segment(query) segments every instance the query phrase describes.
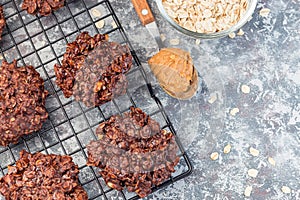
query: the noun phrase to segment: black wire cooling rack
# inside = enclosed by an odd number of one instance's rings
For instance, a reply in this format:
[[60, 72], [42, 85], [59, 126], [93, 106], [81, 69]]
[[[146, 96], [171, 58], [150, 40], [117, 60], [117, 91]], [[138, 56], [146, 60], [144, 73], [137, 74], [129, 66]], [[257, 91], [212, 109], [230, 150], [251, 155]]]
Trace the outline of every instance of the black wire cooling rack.
[[[129, 110], [130, 106], [140, 107], [153, 118], [160, 122], [162, 128], [169, 130], [176, 136], [176, 140], [180, 150], [180, 162], [171, 178], [158, 187], [153, 188], [153, 192], [189, 175], [192, 171], [192, 165], [177, 136], [173, 126], [160, 101], [155, 95], [151, 85], [148, 81], [147, 76], [126, 35], [111, 5], [108, 0], [79, 0], [67, 1], [65, 7], [46, 17], [32, 16], [21, 10], [21, 0], [1, 0], [7, 23], [0, 44], [0, 61], [4, 59], [10, 62], [16, 58], [19, 66], [28, 65], [34, 65], [45, 81], [45, 86], [49, 93], [46, 102], [46, 106], [49, 113], [49, 118], [40, 131], [22, 138], [18, 144], [7, 147], [0, 147], [0, 178], [6, 174], [8, 165], [13, 165], [19, 157], [19, 153], [23, 148], [32, 153], [37, 152], [63, 154], [72, 156], [75, 163], [79, 165], [80, 172], [79, 177], [80, 182], [88, 193], [90, 199], [139, 199], [134, 193], [129, 193], [125, 190], [121, 192], [108, 188], [98, 172], [97, 168], [86, 166], [87, 155], [85, 146], [92, 140], [96, 138], [94, 131], [98, 124], [106, 120], [113, 114], [121, 114]], [[55, 77], [53, 67], [55, 63], [60, 63], [67, 43], [73, 41], [78, 34], [78, 32], [88, 31], [92, 35], [99, 33], [108, 33], [112, 41], [128, 44], [131, 49], [134, 60], [134, 66], [126, 76], [129, 81], [129, 85], [127, 93], [111, 102], [96, 108], [87, 108], [82, 104], [75, 101], [71, 98], [65, 99], [62, 92], [55, 84]], [[101, 20], [105, 20], [104, 28], [98, 29], [95, 24]], [[101, 11], [101, 16], [93, 16], [93, 8]]]

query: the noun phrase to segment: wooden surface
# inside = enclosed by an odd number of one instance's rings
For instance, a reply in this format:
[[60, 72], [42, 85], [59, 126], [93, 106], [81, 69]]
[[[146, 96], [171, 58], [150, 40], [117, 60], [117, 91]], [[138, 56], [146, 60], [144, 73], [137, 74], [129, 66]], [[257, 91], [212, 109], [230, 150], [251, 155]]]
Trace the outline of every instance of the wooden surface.
[[140, 20], [144, 26], [154, 21], [155, 21], [155, 19], [148, 4], [147, 0], [131, 0], [136, 11], [140, 19]]

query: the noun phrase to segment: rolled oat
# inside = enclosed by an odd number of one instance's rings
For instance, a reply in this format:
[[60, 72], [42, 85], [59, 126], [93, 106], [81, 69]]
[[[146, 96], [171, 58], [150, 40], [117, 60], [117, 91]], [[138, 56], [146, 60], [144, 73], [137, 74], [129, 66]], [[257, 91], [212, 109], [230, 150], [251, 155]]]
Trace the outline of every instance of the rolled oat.
[[271, 165], [275, 166], [276, 162], [275, 161], [271, 156], [270, 158], [269, 156], [268, 161]]
[[95, 24], [98, 29], [100, 29], [104, 27], [105, 23], [105, 21], [103, 20], [99, 20], [101, 21], [96, 22], [96, 24]]
[[93, 8], [91, 12], [94, 17], [96, 17], [100, 18], [102, 15], [100, 11], [96, 8], [94, 8], [94, 10]]
[[229, 144], [225, 146], [223, 150], [224, 153], [227, 154], [231, 151], [231, 145]]
[[244, 192], [244, 194], [246, 197], [250, 197], [252, 190], [253, 189], [252, 186], [247, 186]]
[[252, 147], [250, 147], [249, 150], [250, 154], [254, 156], [258, 156], [260, 152], [258, 152], [260, 151]]
[[207, 0], [203, 1], [191, 0], [184, 1], [180, 0], [163, 0], [162, 2], [165, 9], [169, 16], [176, 22], [181, 26], [191, 31], [201, 33], [211, 33], [223, 31], [228, 29], [233, 26], [242, 18], [248, 7], [248, 0]]
[[258, 173], [258, 170], [254, 169], [250, 169], [249, 168], [248, 173], [249, 176], [254, 178], [257, 177]]
[[241, 87], [241, 91], [246, 94], [250, 93], [250, 89], [251, 90], [249, 86], [247, 85], [242, 85]]
[[217, 160], [219, 156], [218, 152], [213, 152], [210, 156], [211, 159], [213, 160]]
[[239, 29], [239, 31], [237, 33], [238, 36], [243, 36], [244, 35], [244, 31], [241, 29]]
[[291, 193], [291, 189], [287, 186], [282, 186], [281, 191], [282, 189], [282, 192], [287, 194], [290, 193]]
[[234, 108], [230, 110], [230, 114], [233, 116], [237, 116], [235, 115], [239, 112], [239, 108]]
[[229, 33], [228, 37], [232, 39], [235, 38], [236, 34], [234, 32], [230, 32], [232, 33]]
[[270, 13], [270, 9], [266, 8], [262, 8], [259, 12], [260, 16], [264, 17], [268, 17], [269, 13]]

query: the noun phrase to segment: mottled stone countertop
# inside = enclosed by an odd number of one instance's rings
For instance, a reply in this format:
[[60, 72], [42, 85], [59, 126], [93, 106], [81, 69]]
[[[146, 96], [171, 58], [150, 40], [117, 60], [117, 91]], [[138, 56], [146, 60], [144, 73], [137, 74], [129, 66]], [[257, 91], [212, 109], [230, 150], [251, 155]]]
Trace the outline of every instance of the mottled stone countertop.
[[[178, 39], [180, 43], [176, 46], [191, 52], [200, 77], [199, 89], [196, 96], [186, 101], [181, 101], [171, 98], [160, 89], [147, 64], [147, 60], [159, 50], [155, 42], [141, 24], [134, 10], [130, 0], [110, 0], [111, 3], [139, 58], [150, 77], [158, 97], [160, 98], [170, 117], [193, 165], [194, 169], [191, 175], [149, 195], [146, 199], [173, 200], [220, 200], [235, 199], [273, 200], [300, 199], [300, 57], [300, 0], [260, 0], [252, 19], [243, 28], [245, 34], [232, 39], [228, 37], [211, 40], [202, 40], [197, 44], [196, 39], [184, 35], [176, 31], [161, 17], [154, 0], [149, 0], [161, 32], [165, 37], [164, 46], [172, 47], [170, 40]], [[67, 40], [72, 41], [77, 35], [76, 25], [72, 25], [76, 20], [77, 26], [81, 27], [90, 21], [86, 13], [55, 26], [55, 20], [61, 21], [70, 15], [70, 9], [75, 13], [83, 9], [81, 1], [76, 1], [67, 8], [63, 8], [49, 16], [28, 24], [25, 29], [19, 28], [10, 35], [5, 33], [1, 42], [1, 49], [9, 49], [1, 53], [1, 57], [11, 61], [15, 58], [28, 54], [19, 64], [25, 63], [35, 66], [40, 66], [38, 70], [43, 78], [47, 78], [45, 73], [54, 78], [53, 66], [57, 61], [54, 54], [63, 55]], [[60, 125], [40, 138], [36, 136], [28, 141], [32, 152], [43, 151], [42, 138], [49, 147], [47, 152], [62, 154], [79, 150], [69, 125]], [[62, 113], [57, 102], [65, 103], [69, 101], [63, 97], [61, 93], [56, 96], [54, 90], [58, 90], [53, 81], [53, 88], [48, 80], [45, 88], [52, 94], [47, 98], [46, 106], [48, 110], [57, 110], [50, 113], [48, 123], [44, 124], [45, 129], [52, 124], [58, 124], [66, 118]], [[92, 138], [90, 131], [81, 132], [87, 125], [87, 121], [92, 124], [102, 121], [99, 113], [94, 113], [95, 109], [90, 112], [84, 121], [80, 116], [75, 118], [73, 132], [79, 132], [78, 137], [83, 146]], [[11, 31], [36, 17], [27, 15], [23, 12], [19, 17], [16, 13], [8, 18], [7, 26]], [[5, 5], [4, 10], [7, 17], [21, 5], [21, 1], [0, 0]], [[14, 162], [7, 148], [0, 148], [5, 153], [0, 154], [0, 168]], [[74, 116], [80, 110], [78, 105], [74, 102], [65, 106], [66, 115]], [[78, 165], [84, 166], [86, 162], [80, 152], [73, 155]], [[21, 143], [10, 148], [16, 156], [26, 146]], [[73, 137], [69, 141], [65, 141], [65, 151], [59, 145], [55, 136], [62, 138]], [[88, 178], [89, 169], [83, 168], [79, 179], [84, 180]], [[271, 11], [267, 17], [260, 16], [258, 11], [268, 7]], [[253, 156], [249, 151], [250, 147], [259, 150], [258, 156]], [[96, 186], [93, 182], [85, 187], [93, 193]], [[17, 50], [8, 46], [13, 45], [13, 41], [18, 43], [25, 38], [25, 42], [19, 43]], [[250, 197], [245, 197], [244, 192], [247, 187], [252, 189]], [[229, 143], [232, 150], [226, 154], [222, 151]], [[215, 161], [210, 158], [214, 151], [220, 155]], [[44, 34], [40, 26], [53, 27]], [[101, 2], [101, 0], [83, 0], [90, 3]], [[61, 33], [67, 34], [76, 31], [66, 39]], [[29, 41], [28, 34], [32, 35], [41, 32]], [[113, 18], [109, 16], [105, 24], [110, 24]], [[256, 169], [258, 173], [256, 177], [251, 177], [251, 172], [255, 174]], [[41, 50], [34, 52], [33, 44]], [[51, 62], [47, 64], [41, 64], [39, 60]], [[50, 41], [56, 41], [53, 45], [49, 47]], [[84, 30], [93, 30], [92, 25]], [[112, 194], [111, 199], [120, 199]], [[245, 93], [244, 87], [251, 90]], [[0, 177], [4, 174], [0, 170]]]
[[[228, 37], [211, 40], [201, 40], [200, 46], [196, 44], [196, 39], [184, 35], [176, 31], [161, 17], [154, 1], [149, 1], [157, 20], [160, 31], [166, 38], [164, 45], [171, 47], [170, 39], [179, 39], [181, 43], [177, 46], [191, 52], [196, 66], [204, 83], [196, 96], [187, 101], [176, 101], [160, 91], [158, 95], [164, 103], [193, 164], [194, 170], [190, 176], [174, 184], [151, 195], [146, 199], [191, 199], [195, 200], [210, 199], [245, 199], [244, 192], [247, 186], [252, 186], [252, 191], [249, 199], [263, 200], [272, 199], [300, 199], [300, 85], [300, 0], [276, 0], [272, 1], [260, 0], [251, 21], [243, 27], [245, 34], [232, 39]], [[112, 4], [140, 59], [146, 69], [148, 59], [158, 50], [156, 44], [147, 31], [140, 23], [131, 3], [127, 0], [118, 1], [112, 0]], [[259, 10], [263, 8], [269, 8], [272, 12], [266, 17], [259, 16]], [[256, 178], [251, 177], [247, 174], [249, 169], [256, 169], [258, 173]], [[251, 155], [249, 151], [250, 146], [260, 151], [258, 156]], [[223, 149], [228, 143], [232, 146], [231, 151], [227, 154], [223, 154]], [[214, 152], [218, 152], [220, 157], [213, 162], [209, 156]], [[251, 93], [243, 93], [241, 89], [243, 85], [249, 86]], [[282, 190], [283, 185], [289, 187], [292, 191], [285, 194]], [[275, 162], [275, 167], [267, 160], [272, 157]], [[213, 102], [214, 95], [218, 99]]]

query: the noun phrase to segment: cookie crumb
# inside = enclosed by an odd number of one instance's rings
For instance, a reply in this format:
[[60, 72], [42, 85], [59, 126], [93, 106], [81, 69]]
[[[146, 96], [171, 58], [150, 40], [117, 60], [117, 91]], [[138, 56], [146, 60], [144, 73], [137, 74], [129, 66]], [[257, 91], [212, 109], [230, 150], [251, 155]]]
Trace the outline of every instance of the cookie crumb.
[[115, 21], [114, 20], [111, 24], [111, 25], [113, 28], [114, 29], [118, 27]]
[[233, 108], [234, 109], [231, 109], [230, 113], [233, 117], [234, 116], [239, 112], [239, 108]]
[[250, 87], [247, 85], [242, 85], [241, 87], [241, 91], [246, 94], [249, 94], [250, 92]]
[[271, 165], [275, 166], [276, 162], [275, 161], [271, 156], [270, 158], [269, 156], [268, 161]]
[[227, 154], [231, 151], [231, 145], [229, 144], [225, 146], [223, 150], [224, 153]]
[[212, 160], [217, 160], [219, 156], [218, 152], [213, 152], [210, 157]]
[[250, 147], [249, 150], [250, 154], [254, 156], [258, 156], [259, 154], [259, 150], [256, 149], [252, 147]]
[[244, 192], [244, 194], [246, 197], [250, 197], [252, 190], [252, 186], [247, 186]]
[[250, 169], [249, 168], [248, 173], [249, 176], [254, 178], [257, 177], [258, 173], [258, 170], [254, 169]]
[[287, 194], [291, 193], [291, 189], [287, 186], [282, 186], [281, 191], [286, 194]]
[[197, 44], [195, 45], [199, 45], [201, 41], [199, 40], [201, 39], [196, 39], [195, 43]]

